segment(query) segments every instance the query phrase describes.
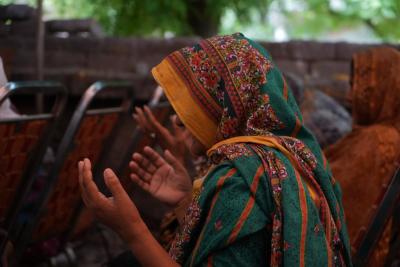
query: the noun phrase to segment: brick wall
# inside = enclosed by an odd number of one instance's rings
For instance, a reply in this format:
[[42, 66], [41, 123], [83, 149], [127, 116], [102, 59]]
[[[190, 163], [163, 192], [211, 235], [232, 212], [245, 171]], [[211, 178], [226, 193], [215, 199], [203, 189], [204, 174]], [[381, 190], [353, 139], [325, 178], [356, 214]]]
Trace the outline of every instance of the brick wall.
[[[127, 38], [88, 38], [74, 37], [66, 38], [48, 37], [45, 41], [45, 68], [44, 73], [46, 79], [54, 79], [63, 81], [69, 88], [72, 94], [80, 94], [93, 81], [101, 79], [125, 79], [132, 80], [136, 86], [137, 97], [143, 100], [147, 99], [156, 85], [150, 75], [150, 69], [169, 53], [184, 46], [193, 44], [199, 39], [193, 38], [153, 39]], [[281, 43], [261, 43], [272, 55], [278, 66], [285, 72], [292, 72], [304, 80], [306, 87], [323, 90], [343, 103], [345, 95], [349, 88], [348, 81], [352, 53], [367, 49], [373, 45], [341, 43], [328, 43], [301, 41], [292, 41]], [[34, 38], [27, 36], [10, 36], [0, 37], [0, 54], [4, 59], [8, 74], [11, 80], [26, 80], [35, 78], [35, 43]]]

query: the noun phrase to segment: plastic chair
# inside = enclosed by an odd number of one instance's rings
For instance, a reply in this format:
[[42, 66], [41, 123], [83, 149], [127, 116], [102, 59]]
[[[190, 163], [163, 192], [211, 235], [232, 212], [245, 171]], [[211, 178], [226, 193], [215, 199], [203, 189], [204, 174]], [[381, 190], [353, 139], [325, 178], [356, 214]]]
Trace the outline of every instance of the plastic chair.
[[[106, 158], [108, 148], [113, 144], [114, 134], [118, 130], [119, 122], [124, 114], [130, 113], [133, 102], [133, 88], [129, 82], [119, 81], [112, 82], [96, 82], [88, 88], [82, 97], [73, 115], [59, 146], [46, 188], [37, 205], [37, 210], [32, 217], [32, 219], [21, 232], [19, 245], [17, 249], [19, 254], [28, 246], [55, 237], [59, 238], [63, 247], [81, 214], [82, 206], [78, 178], [78, 170], [77, 165], [78, 161], [86, 157], [92, 161], [95, 180], [99, 178], [102, 166]], [[122, 93], [122, 102], [118, 107], [97, 109], [88, 109], [91, 103], [99, 93], [108, 92], [112, 90]], [[91, 222], [86, 221], [88, 228]]]
[[0, 119], [0, 218], [3, 235], [0, 246], [0, 255], [2, 255], [5, 245], [9, 238], [10, 229], [16, 224], [17, 215], [21, 208], [23, 199], [27, 194], [38, 171], [50, 140], [65, 105], [67, 92], [64, 86], [57, 82], [43, 81], [26, 81], [24, 82], [10, 82], [0, 89], [0, 105], [11, 96], [19, 94], [38, 94], [51, 95], [55, 96], [53, 105], [50, 113], [37, 114], [31, 115], [22, 115], [14, 118]]

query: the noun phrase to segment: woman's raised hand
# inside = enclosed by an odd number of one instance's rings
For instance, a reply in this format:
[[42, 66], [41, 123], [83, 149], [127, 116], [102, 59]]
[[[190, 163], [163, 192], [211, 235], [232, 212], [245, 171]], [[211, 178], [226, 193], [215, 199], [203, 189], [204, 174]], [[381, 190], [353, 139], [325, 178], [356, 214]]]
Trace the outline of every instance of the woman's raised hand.
[[146, 226], [140, 216], [138, 211], [120, 183], [118, 178], [111, 169], [104, 170], [104, 179], [107, 186], [110, 190], [113, 196], [108, 198], [101, 193], [94, 182], [91, 169], [91, 162], [86, 158], [84, 161], [80, 161], [78, 165], [79, 169], [79, 181], [83, 200], [85, 204], [96, 216], [100, 221], [114, 230], [127, 244], [136, 258], [140, 262], [140, 266], [159, 267], [157, 266], [176, 267], [181, 266], [171, 259], [168, 254], [155, 239]]
[[83, 200], [88, 209], [91, 210], [100, 221], [115, 231], [123, 239], [128, 243], [134, 240], [135, 238], [141, 230], [144, 224], [136, 207], [127, 194], [120, 183], [118, 178], [111, 169], [106, 169], [104, 172], [104, 180], [112, 195], [112, 197], [107, 197], [99, 191], [93, 179], [90, 160], [86, 159], [84, 161], [80, 161], [78, 165], [79, 171], [79, 181]]
[[187, 138], [188, 133], [186, 129], [181, 127], [177, 126], [176, 121], [176, 115], [170, 117], [172, 124], [173, 128], [173, 132], [171, 132], [166, 128], [157, 120], [152, 112], [149, 107], [146, 106], [142, 109], [138, 107], [135, 108], [136, 113], [133, 116], [142, 131], [147, 134], [151, 135], [156, 138], [156, 140], [161, 147], [165, 150], [169, 150], [172, 154], [182, 162], [184, 162], [184, 158], [186, 153], [186, 147], [184, 143], [184, 139]]
[[174, 207], [182, 200], [192, 192], [192, 182], [186, 170], [180, 161], [170, 152], [167, 149], [164, 154], [164, 158], [159, 155], [156, 151], [149, 147], [144, 147], [143, 154], [133, 153], [132, 160], [129, 165], [131, 169], [131, 179], [143, 189], [148, 192], [153, 196], [166, 204]]

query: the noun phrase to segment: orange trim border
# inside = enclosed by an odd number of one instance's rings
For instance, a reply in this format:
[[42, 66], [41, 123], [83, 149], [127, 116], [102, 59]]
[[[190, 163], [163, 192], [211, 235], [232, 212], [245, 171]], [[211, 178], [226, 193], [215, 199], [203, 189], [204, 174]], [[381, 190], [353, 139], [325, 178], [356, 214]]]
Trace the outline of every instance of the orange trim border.
[[177, 114], [184, 124], [195, 137], [207, 148], [211, 147], [216, 141], [217, 125], [200, 107], [193, 98], [186, 84], [180, 76], [179, 76], [166, 58], [161, 63], [152, 69], [152, 75], [157, 82], [164, 90], [166, 96]]

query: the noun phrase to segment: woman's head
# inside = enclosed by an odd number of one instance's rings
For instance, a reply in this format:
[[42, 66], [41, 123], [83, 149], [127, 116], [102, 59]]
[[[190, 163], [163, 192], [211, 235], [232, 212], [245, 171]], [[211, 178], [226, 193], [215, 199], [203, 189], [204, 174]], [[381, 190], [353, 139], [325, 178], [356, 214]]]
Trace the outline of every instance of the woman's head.
[[182, 121], [195, 137], [202, 143], [205, 148], [209, 148], [217, 142], [231, 137], [243, 135], [297, 135], [302, 128], [300, 111], [281, 73], [275, 66], [269, 54], [258, 44], [240, 34], [217, 36], [202, 41], [198, 44], [178, 50], [169, 55], [157, 66], [152, 71], [153, 75], [165, 92], [167, 97]]
[[351, 82], [352, 87], [351, 96], [353, 119], [355, 124], [364, 125], [382, 122], [395, 119], [398, 115], [400, 111], [400, 52], [392, 48], [386, 47], [380, 47], [357, 53], [353, 57], [352, 65]]

